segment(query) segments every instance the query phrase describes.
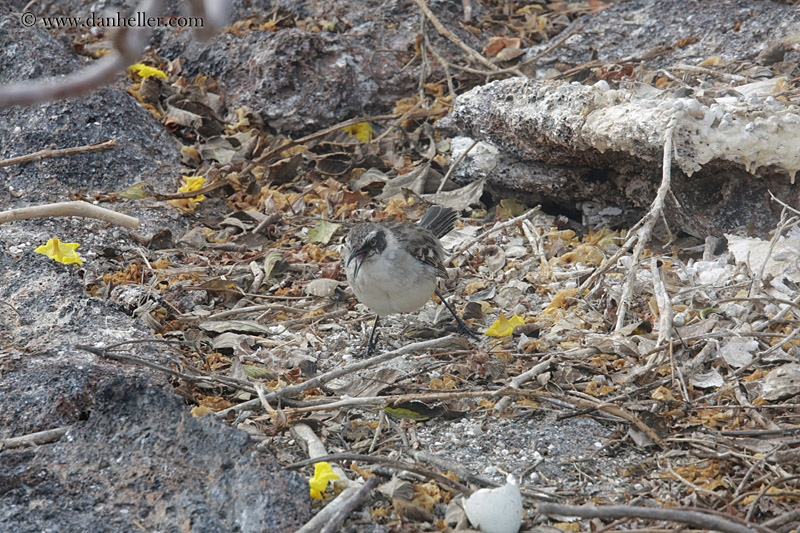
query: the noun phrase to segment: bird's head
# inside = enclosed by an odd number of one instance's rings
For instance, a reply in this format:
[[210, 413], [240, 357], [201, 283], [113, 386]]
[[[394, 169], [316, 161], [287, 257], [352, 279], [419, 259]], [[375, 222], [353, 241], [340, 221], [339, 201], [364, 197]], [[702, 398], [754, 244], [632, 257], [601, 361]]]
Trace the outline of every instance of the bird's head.
[[375, 224], [367, 223], [356, 225], [348, 235], [346, 244], [350, 252], [345, 266], [349, 267], [354, 262], [353, 279], [356, 279], [359, 271], [364, 262], [380, 255], [386, 247], [386, 230]]

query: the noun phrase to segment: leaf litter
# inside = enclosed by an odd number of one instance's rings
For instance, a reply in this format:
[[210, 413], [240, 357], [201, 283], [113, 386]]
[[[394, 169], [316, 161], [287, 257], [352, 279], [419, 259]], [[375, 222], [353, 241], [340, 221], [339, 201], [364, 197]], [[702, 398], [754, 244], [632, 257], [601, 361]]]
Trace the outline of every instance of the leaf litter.
[[[197, 216], [197, 228], [142, 251], [142, 256], [87, 282], [87, 291], [99, 295], [126, 285], [146, 286], [159, 306], [147, 311], [156, 334], [184, 342], [173, 367], [220, 381], [175, 381], [200, 416], [219, 411], [287, 465], [306, 457], [289, 429], [302, 421], [326, 436], [328, 451], [403, 456], [423, 447], [440, 460], [428, 468], [457, 472], [460, 466], [482, 477], [477, 486], [503, 486], [506, 473], [517, 474], [523, 497], [565, 501], [702, 507], [762, 522], [788, 514], [800, 498], [796, 488], [800, 384], [796, 244], [799, 213], [787, 206], [771, 241], [727, 235], [730, 251], [717, 255], [710, 249], [687, 250], [653, 240], [636, 265], [627, 253], [608, 263], [631, 234], [623, 230], [575, 228], [567, 218], [548, 215], [509, 197], [494, 207], [485, 204], [483, 182], [463, 186], [448, 180], [448, 140], [431, 127], [451, 106], [445, 82], [425, 84], [423, 94], [398, 101], [391, 119], [368, 117], [294, 141], [268, 132], [258, 114], [248, 108], [227, 109], [215, 80], [204, 76], [184, 79], [180, 62], [162, 62], [153, 53], [138, 70], [156, 68], [167, 75], [135, 79], [130, 92], [184, 143], [185, 162], [194, 176], [176, 180], [172, 192], [146, 180], [116, 195], [140, 202], [165, 201], [181, 213]], [[346, 286], [340, 252], [347, 229], [356, 221], [418, 220], [430, 203], [448, 204], [463, 212], [456, 229], [442, 241], [450, 254], [446, 295], [471, 328], [486, 334], [477, 342], [455, 336], [429, 353], [416, 353], [302, 390], [305, 380], [359, 362], [372, 317]], [[384, 320], [379, 345], [385, 353], [420, 340], [442, 338], [453, 332], [442, 303], [434, 300], [417, 313]], [[519, 35], [532, 39], [548, 28], [533, 5], [514, 14]], [[517, 57], [521, 39], [503, 36], [491, 40], [484, 54], [506, 62]], [[418, 513], [396, 499], [393, 513], [413, 522], [431, 520], [432, 503]], [[622, 328], [615, 328], [626, 276], [636, 267]], [[386, 508], [376, 504], [371, 515], [377, 523], [394, 524]], [[448, 487], [433, 485], [443, 506], [454, 495]], [[669, 331], [658, 331], [666, 305], [673, 315]], [[587, 277], [599, 266], [607, 269], [585, 288]], [[242, 387], [232, 388], [221, 377], [241, 379]], [[281, 395], [289, 386], [300, 386], [298, 394]], [[270, 394], [278, 399], [262, 414]], [[429, 490], [416, 480], [413, 492]]]

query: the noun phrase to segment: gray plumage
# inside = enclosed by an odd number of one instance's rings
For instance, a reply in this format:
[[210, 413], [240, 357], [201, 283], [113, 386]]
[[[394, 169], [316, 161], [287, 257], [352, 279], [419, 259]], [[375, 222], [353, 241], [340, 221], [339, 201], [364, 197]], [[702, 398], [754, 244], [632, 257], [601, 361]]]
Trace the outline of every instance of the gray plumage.
[[432, 205], [425, 213], [418, 223], [419, 226], [429, 229], [438, 239], [449, 233], [454, 228], [458, 215], [452, 208], [446, 208], [436, 205]]
[[345, 253], [347, 258], [346, 273], [349, 282], [357, 298], [380, 316], [396, 313], [416, 311], [428, 301], [436, 288], [436, 277], [447, 278], [447, 273], [443, 263], [444, 252], [438, 238], [451, 230], [455, 224], [456, 214], [452, 209], [433, 206], [426, 213], [418, 224], [407, 222], [361, 223], [352, 228], [346, 240]]
[[431, 206], [418, 224], [406, 222], [361, 223], [351, 229], [345, 241], [344, 253], [347, 279], [357, 299], [377, 314], [367, 346], [367, 354], [371, 353], [375, 345], [375, 333], [379, 317], [394, 313], [413, 312], [424, 306], [435, 292], [456, 320], [460, 331], [477, 338], [476, 333], [466, 326], [453, 309], [436, 289], [438, 278], [447, 278], [447, 272], [443, 263], [445, 253], [438, 239], [453, 229], [458, 215], [453, 209], [439, 206]]

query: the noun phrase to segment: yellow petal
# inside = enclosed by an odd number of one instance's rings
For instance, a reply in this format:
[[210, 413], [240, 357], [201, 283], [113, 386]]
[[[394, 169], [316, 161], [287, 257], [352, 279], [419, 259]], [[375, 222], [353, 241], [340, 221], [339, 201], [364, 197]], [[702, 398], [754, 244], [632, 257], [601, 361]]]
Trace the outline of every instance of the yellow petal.
[[485, 335], [497, 337], [504, 337], [509, 336], [512, 334], [514, 327], [525, 324], [524, 319], [515, 314], [509, 319], [506, 318], [502, 312], [500, 312], [498, 320], [490, 326], [485, 333]]
[[46, 244], [39, 247], [33, 251], [40, 253], [64, 264], [70, 264], [75, 263], [82, 264], [82, 261], [75, 251], [79, 244], [77, 243], [61, 243], [57, 237], [52, 237]]
[[[200, 176], [181, 176], [185, 183], [186, 184], [181, 186], [178, 190], [178, 192], [188, 192], [198, 190], [203, 186], [206, 181], [204, 177]], [[205, 196], [201, 194], [188, 200], [195, 202], [199, 202], [204, 200]]]
[[332, 468], [328, 462], [315, 463], [315, 468], [314, 477], [309, 479], [310, 490], [311, 498], [320, 499], [322, 498], [322, 493], [326, 490], [329, 479], [339, 479], [338, 475], [334, 474]]
[[368, 122], [362, 122], [357, 124], [345, 127], [343, 129], [348, 132], [351, 137], [355, 136], [356, 137], [363, 142], [369, 142], [372, 138], [372, 128]]
[[137, 73], [141, 78], [147, 78], [151, 76], [155, 76], [166, 79], [167, 75], [162, 71], [156, 68], [145, 65], [141, 63], [137, 63], [128, 67], [131, 70]]

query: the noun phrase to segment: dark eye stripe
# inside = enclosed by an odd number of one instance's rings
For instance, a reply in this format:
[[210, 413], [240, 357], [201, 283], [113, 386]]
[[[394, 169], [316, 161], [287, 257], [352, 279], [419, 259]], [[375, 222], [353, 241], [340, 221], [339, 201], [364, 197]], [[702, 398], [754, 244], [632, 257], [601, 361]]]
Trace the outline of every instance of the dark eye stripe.
[[386, 233], [382, 230], [377, 232], [373, 238], [374, 243], [370, 243], [372, 247], [376, 249], [378, 253], [382, 253], [386, 246]]

